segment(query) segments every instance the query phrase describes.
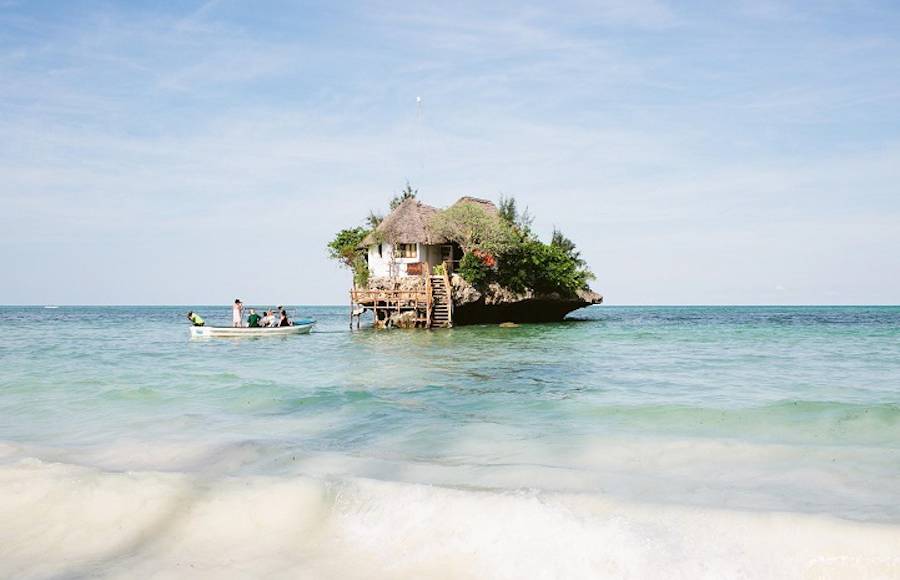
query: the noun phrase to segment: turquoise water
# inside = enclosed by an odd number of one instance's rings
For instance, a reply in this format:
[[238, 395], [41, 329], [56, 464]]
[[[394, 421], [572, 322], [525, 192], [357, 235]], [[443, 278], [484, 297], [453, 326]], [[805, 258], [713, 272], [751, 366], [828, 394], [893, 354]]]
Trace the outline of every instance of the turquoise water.
[[[51, 510], [56, 500], [72, 526], [71, 502], [124, 477], [180, 478], [209, 487], [213, 482], [321, 485], [315, 526], [347, 524], [348, 508], [356, 516], [326, 553], [307, 546], [303, 563], [322, 576], [347, 574], [338, 564], [348, 549], [364, 561], [357, 549], [382, 533], [391, 538], [398, 511], [420, 510], [420, 516], [404, 523], [410, 535], [396, 557], [408, 557], [411, 543], [446, 506], [428, 494], [449, 494], [470, 508], [485, 495], [516, 503], [499, 521], [539, 505], [578, 500], [619, 502], [617, 521], [640, 521], [640, 509], [620, 506], [653, 506], [695, 514], [793, 514], [885, 529], [884, 546], [894, 548], [900, 515], [900, 307], [595, 307], [577, 312], [563, 323], [506, 328], [479, 326], [437, 331], [349, 331], [346, 307], [292, 307], [294, 313], [320, 321], [309, 336], [227, 340], [189, 340], [184, 307], [3, 307], [0, 311], [0, 456], [7, 486], [47, 489], [42, 503], [6, 503], [10, 537], [39, 532], [25, 516], [39, 504]], [[52, 574], [101, 561], [113, 577], [134, 564], [136, 549], [104, 559], [84, 545], [82, 552], [60, 557], [56, 567], [36, 568], [27, 549], [10, 548], [8, 571]], [[597, 518], [597, 507], [567, 505], [551, 514], [568, 525]], [[113, 505], [151, 490], [166, 498], [165, 485], [153, 478], [110, 497]], [[543, 558], [549, 577], [590, 575], [609, 568], [566, 568], [551, 555]], [[489, 563], [458, 573], [515, 577], [517, 570]], [[201, 307], [208, 323], [228, 323], [228, 307]], [[400, 576], [428, 569], [419, 545], [416, 559], [395, 570]], [[173, 561], [155, 550], [142, 555], [144, 564], [169, 569]], [[673, 563], [709, 561], [709, 551], [687, 557], [669, 544]], [[616, 566], [636, 566], [633, 546], [621, 548]], [[771, 569], [728, 569], [724, 572], [768, 575]], [[874, 556], [864, 562], [895, 567], [897, 561]], [[262, 487], [251, 504], [277, 493]], [[302, 564], [289, 559], [280, 570], [297, 571]], [[638, 545], [660, 536], [648, 528]], [[442, 552], [433, 561], [460, 563]], [[454, 541], [471, 534], [457, 530]]]

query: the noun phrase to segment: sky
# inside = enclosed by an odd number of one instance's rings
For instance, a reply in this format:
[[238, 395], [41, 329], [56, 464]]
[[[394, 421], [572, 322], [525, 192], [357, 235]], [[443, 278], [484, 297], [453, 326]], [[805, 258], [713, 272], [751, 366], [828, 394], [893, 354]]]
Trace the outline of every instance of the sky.
[[360, 224], [371, 209], [381, 211], [408, 180], [427, 204], [444, 207], [461, 196], [513, 196], [535, 216], [535, 228], [546, 240], [556, 226], [575, 242], [597, 276], [592, 285], [611, 304], [900, 304], [900, 5], [893, 0], [733, 1], [602, 0], [565, 2], [233, 2], [0, 1], [0, 304], [227, 304], [237, 296], [250, 303], [345, 304], [351, 274], [327, 259], [325, 245], [338, 230]]

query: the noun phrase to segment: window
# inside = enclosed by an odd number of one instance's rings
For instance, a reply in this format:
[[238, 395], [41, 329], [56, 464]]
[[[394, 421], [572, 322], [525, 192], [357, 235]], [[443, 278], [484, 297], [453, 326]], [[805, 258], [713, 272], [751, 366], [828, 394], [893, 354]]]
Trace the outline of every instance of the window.
[[397, 244], [395, 250], [395, 258], [417, 258], [418, 254], [416, 244]]

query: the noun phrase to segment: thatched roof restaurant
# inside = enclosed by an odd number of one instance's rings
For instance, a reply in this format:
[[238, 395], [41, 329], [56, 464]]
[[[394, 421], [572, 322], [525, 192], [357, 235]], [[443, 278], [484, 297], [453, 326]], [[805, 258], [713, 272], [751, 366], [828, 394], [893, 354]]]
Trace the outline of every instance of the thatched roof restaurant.
[[[384, 277], [394, 278], [421, 274], [426, 263], [431, 268], [443, 264], [448, 265], [451, 270], [462, 256], [461, 247], [434, 233], [431, 228], [432, 219], [440, 211], [411, 197], [405, 200], [382, 221], [380, 225], [361, 242], [360, 247], [366, 249], [370, 275], [375, 278]], [[473, 204], [493, 215], [498, 215], [499, 211], [491, 201], [479, 198], [463, 196], [452, 205]]]

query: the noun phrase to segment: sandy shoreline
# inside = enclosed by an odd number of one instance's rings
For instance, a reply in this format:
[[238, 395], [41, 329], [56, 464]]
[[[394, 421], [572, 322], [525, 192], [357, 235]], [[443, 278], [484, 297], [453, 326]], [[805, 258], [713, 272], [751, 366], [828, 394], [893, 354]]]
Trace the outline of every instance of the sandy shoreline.
[[892, 577], [900, 573], [900, 525], [848, 521], [823, 515], [702, 508], [622, 501], [599, 494], [566, 494], [528, 490], [468, 490], [358, 478], [325, 480], [305, 477], [221, 476], [149, 471], [115, 472], [26, 458], [0, 467], [0, 574], [9, 577], [182, 577], [197, 574], [230, 578], [249, 577], [394, 578], [398, 577], [491, 578], [689, 577], [816, 578]]

